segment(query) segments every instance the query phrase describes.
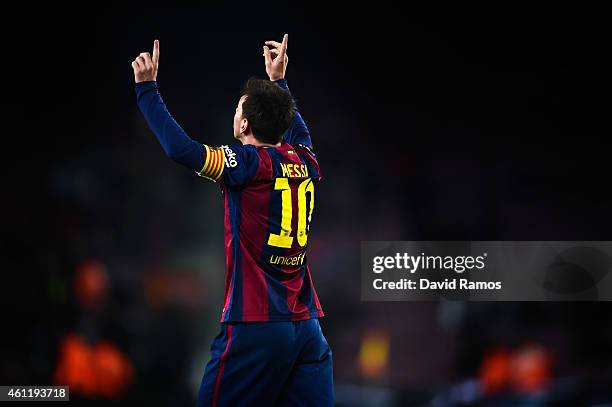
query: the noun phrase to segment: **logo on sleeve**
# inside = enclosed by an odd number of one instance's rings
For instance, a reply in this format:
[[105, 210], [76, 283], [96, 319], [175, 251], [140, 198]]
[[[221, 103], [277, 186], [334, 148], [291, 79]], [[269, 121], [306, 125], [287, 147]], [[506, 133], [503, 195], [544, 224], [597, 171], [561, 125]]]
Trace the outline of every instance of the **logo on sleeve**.
[[234, 153], [232, 149], [227, 145], [223, 145], [222, 148], [224, 149], [225, 155], [225, 165], [228, 167], [232, 167], [232, 168], [237, 166], [236, 153]]
[[310, 146], [303, 144], [299, 144], [297, 145], [305, 149], [314, 157], [316, 157], [316, 156], [311, 146]]

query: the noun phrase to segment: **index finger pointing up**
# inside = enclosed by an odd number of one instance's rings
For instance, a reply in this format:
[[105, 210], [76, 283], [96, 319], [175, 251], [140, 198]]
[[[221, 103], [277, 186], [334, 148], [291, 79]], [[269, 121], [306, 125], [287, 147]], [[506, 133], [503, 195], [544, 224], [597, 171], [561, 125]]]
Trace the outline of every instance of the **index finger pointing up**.
[[288, 34], [284, 34], [282, 43], [280, 49], [279, 55], [282, 57], [284, 57], [286, 53], [287, 49], [288, 39]]
[[157, 65], [158, 64], [159, 56], [159, 40], [155, 40], [154, 43], [152, 59], [153, 64]]

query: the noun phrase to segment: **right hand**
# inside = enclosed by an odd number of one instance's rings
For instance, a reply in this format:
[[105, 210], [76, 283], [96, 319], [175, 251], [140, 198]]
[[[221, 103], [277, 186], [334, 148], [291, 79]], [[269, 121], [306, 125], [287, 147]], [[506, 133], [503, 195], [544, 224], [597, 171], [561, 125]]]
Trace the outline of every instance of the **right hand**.
[[[288, 57], [286, 53], [288, 40], [288, 34], [284, 34], [282, 43], [275, 41], [265, 41], [266, 46], [263, 47], [263, 55], [265, 59], [265, 63], [266, 71], [271, 81], [274, 81], [284, 79], [286, 70], [288, 63]], [[272, 46], [271, 50], [268, 46]]]
[[137, 83], [147, 81], [156, 81], [158, 69], [159, 53], [159, 40], [154, 40], [153, 53], [152, 58], [148, 52], [141, 53], [131, 64], [133, 68], [135, 81]]

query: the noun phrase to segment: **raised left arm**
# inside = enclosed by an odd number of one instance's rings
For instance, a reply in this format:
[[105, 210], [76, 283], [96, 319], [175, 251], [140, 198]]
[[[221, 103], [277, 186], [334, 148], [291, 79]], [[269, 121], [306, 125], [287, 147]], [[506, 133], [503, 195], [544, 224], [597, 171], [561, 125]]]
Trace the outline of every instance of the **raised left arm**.
[[169, 112], [159, 93], [156, 78], [158, 69], [159, 53], [159, 41], [155, 40], [152, 59], [147, 52], [141, 53], [132, 63], [136, 85], [136, 92], [138, 105], [148, 124], [160, 143], [167, 156], [178, 163], [196, 171], [202, 171], [206, 158], [206, 150], [203, 145], [190, 138]]

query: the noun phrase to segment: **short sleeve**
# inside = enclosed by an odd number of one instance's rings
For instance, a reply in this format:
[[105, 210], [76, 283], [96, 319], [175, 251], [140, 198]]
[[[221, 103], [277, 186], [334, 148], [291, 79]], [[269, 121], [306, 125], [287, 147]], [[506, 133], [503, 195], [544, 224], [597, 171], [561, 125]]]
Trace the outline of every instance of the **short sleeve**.
[[227, 146], [213, 147], [205, 145], [206, 155], [204, 166], [197, 174], [215, 182], [222, 182], [230, 186], [238, 186], [245, 185], [253, 179], [259, 166], [259, 156], [255, 147], [251, 145], [237, 145]]

